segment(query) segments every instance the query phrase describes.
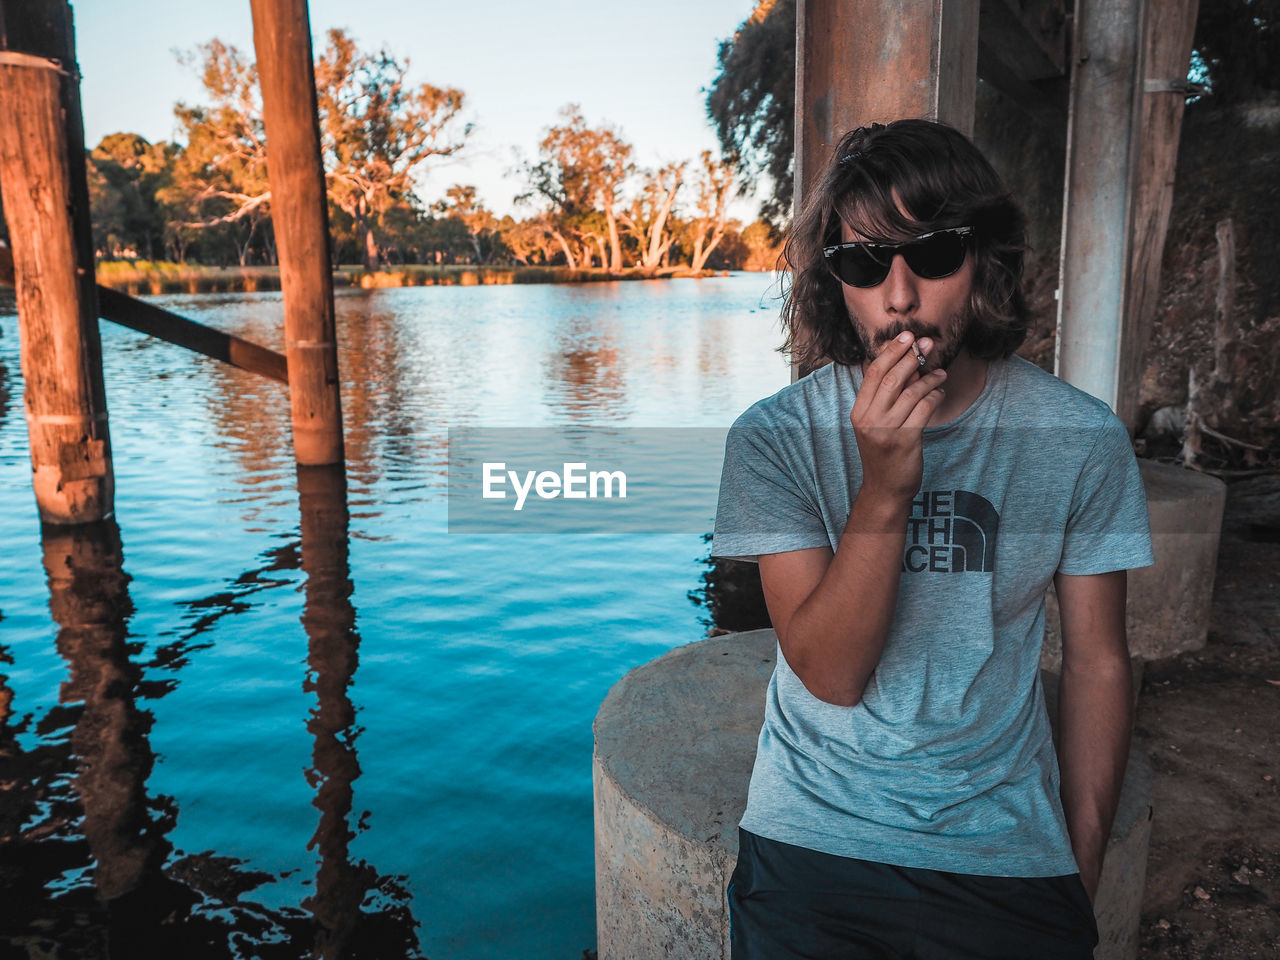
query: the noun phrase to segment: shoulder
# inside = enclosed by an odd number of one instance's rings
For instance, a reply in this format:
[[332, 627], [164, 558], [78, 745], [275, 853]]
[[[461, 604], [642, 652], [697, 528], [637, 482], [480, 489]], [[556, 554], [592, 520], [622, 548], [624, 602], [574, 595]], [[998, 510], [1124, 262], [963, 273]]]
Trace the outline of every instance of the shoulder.
[[755, 403], [737, 418], [733, 426], [735, 430], [766, 428], [776, 429], [781, 427], [806, 428], [816, 424], [839, 423], [839, 418], [833, 418], [833, 412], [838, 411], [847, 402], [846, 417], [855, 396], [851, 371], [834, 363], [829, 363], [799, 380], [784, 387], [776, 393]]
[[1049, 427], [1059, 430], [1085, 430], [1094, 433], [1101, 428], [1121, 423], [1108, 404], [1015, 354], [1004, 361], [1007, 390], [1006, 415], [1030, 425]]

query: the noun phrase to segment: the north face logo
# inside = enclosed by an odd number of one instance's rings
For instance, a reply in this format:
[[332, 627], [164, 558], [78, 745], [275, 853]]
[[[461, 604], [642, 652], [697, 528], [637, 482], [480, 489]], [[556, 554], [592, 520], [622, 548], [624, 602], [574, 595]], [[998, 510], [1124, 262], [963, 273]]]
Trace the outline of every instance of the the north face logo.
[[908, 573], [937, 572], [993, 572], [999, 521], [999, 516], [992, 504], [979, 494], [961, 490], [921, 491], [913, 502], [908, 524], [902, 571]]

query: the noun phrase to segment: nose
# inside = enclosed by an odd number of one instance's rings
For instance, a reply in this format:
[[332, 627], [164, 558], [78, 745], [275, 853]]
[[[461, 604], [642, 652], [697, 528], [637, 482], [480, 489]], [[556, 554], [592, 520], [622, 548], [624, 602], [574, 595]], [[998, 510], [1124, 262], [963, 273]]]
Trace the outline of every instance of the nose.
[[919, 308], [918, 278], [909, 268], [901, 254], [894, 254], [889, 273], [882, 285], [882, 293], [886, 312], [903, 316], [909, 316]]

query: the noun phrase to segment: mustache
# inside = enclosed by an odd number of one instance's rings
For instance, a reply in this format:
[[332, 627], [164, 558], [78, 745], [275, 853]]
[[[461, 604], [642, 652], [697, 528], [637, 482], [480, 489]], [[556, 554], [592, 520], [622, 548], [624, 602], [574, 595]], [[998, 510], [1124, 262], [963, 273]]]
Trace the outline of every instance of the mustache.
[[883, 345], [893, 340], [903, 332], [910, 331], [916, 340], [926, 336], [937, 341], [942, 338], [943, 331], [938, 325], [930, 323], [910, 322], [899, 321], [886, 328], [875, 333], [874, 338], [876, 346]]

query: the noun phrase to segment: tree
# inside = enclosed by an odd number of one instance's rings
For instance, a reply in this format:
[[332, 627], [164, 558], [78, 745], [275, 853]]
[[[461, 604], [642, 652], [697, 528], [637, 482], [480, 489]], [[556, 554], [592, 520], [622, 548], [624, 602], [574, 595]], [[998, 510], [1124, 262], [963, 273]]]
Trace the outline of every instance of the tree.
[[173, 109], [187, 141], [175, 160], [172, 178], [157, 196], [174, 210], [169, 231], [179, 232], [186, 228], [202, 229], [227, 224], [248, 223], [237, 243], [240, 262], [244, 263], [259, 226], [269, 215], [270, 186], [267, 171], [266, 142], [259, 99], [256, 67], [235, 48], [216, 38], [179, 57], [184, 65], [199, 62], [201, 80], [212, 103], [208, 106], [190, 106], [180, 101]]
[[758, 0], [755, 9], [731, 39], [721, 42], [718, 55], [719, 71], [707, 95], [707, 110], [716, 130], [723, 156], [732, 164], [745, 187], [755, 188], [763, 176], [772, 182], [772, 194], [761, 204], [761, 216], [777, 230], [790, 218], [793, 193], [796, 0]]
[[765, 220], [757, 220], [743, 229], [740, 236], [749, 253], [742, 265], [743, 270], [770, 271], [778, 269], [781, 246], [774, 234], [772, 227]]
[[166, 143], [152, 144], [135, 133], [115, 133], [107, 136], [88, 154], [88, 172], [91, 212], [96, 249], [99, 255], [110, 257], [127, 255], [154, 260], [165, 241], [166, 211], [155, 195], [171, 181], [176, 147]]
[[656, 269], [670, 249], [675, 233], [669, 229], [669, 220], [675, 200], [683, 180], [686, 162], [668, 164], [657, 170], [647, 171], [641, 191], [633, 202], [629, 211], [621, 217], [621, 222], [635, 237], [639, 247], [639, 265], [646, 270]]
[[446, 216], [459, 222], [465, 227], [471, 245], [475, 264], [485, 264], [492, 247], [492, 236], [498, 225], [496, 217], [480, 203], [475, 186], [455, 184], [447, 189], [444, 200], [436, 204], [436, 209]]
[[691, 220], [688, 229], [692, 239], [691, 268], [696, 271], [702, 270], [711, 254], [726, 234], [727, 207], [734, 188], [733, 172], [729, 163], [714, 157], [710, 151], [703, 151], [700, 158], [702, 165], [696, 184], [697, 196], [696, 216]]
[[[572, 268], [583, 255], [580, 251], [576, 258], [572, 247], [578, 246], [589, 263], [590, 245], [594, 240], [601, 249], [602, 266], [604, 241], [608, 238], [608, 268], [617, 272], [623, 268], [617, 213], [621, 188], [634, 169], [630, 161], [632, 147], [622, 139], [620, 132], [610, 126], [588, 127], [577, 105], [570, 104], [561, 110], [562, 124], [549, 128], [539, 147], [539, 162], [525, 165], [523, 169], [533, 191], [551, 204], [552, 233]], [[604, 224], [593, 223], [592, 211], [602, 212]]]
[[555, 242], [552, 236], [549, 220], [547, 214], [541, 214], [522, 221], [517, 221], [509, 215], [504, 217], [498, 228], [503, 243], [515, 260], [526, 265], [531, 264], [535, 258], [542, 263], [549, 263], [554, 255]]
[[465, 96], [460, 90], [423, 84], [411, 88], [406, 82], [409, 60], [399, 60], [384, 49], [372, 54], [360, 52], [342, 29], [329, 30], [327, 48], [316, 64], [318, 103], [330, 196], [334, 203], [354, 218], [366, 270], [377, 269], [379, 259], [374, 218], [398, 199], [413, 193], [413, 174], [428, 158], [453, 155], [462, 148], [472, 127], [458, 123]]
[[1280, 89], [1280, 0], [1202, 0], [1199, 6], [1194, 47], [1208, 79], [1214, 102], [1225, 105], [1251, 100]]

